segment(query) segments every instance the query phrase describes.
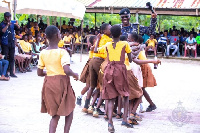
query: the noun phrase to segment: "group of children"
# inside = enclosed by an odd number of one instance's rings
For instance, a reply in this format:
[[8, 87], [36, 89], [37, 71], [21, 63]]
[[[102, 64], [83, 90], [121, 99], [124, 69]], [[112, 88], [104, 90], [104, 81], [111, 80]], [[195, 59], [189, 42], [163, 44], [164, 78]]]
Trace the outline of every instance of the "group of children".
[[[121, 32], [121, 28], [117, 25], [112, 26], [106, 23], [101, 26], [102, 36], [100, 33], [96, 36], [91, 36], [89, 40], [90, 46], [89, 58], [82, 72], [79, 80], [86, 84], [77, 100], [77, 104], [81, 105], [81, 101], [84, 94], [87, 92], [84, 108], [81, 110], [86, 113], [93, 113], [94, 118], [99, 116], [97, 115], [104, 115], [104, 117], [108, 122], [108, 132], [115, 132], [112, 117], [115, 116], [119, 119], [123, 118], [121, 125], [129, 128], [133, 128], [133, 125], [139, 123], [136, 121], [140, 121], [143, 119], [135, 112], [142, 101], [142, 96], [144, 96], [150, 104], [146, 111], [149, 112], [156, 109], [156, 105], [152, 101], [144, 87], [152, 87], [156, 86], [156, 81], [152, 73], [151, 68], [148, 63], [160, 64], [160, 60], [148, 60], [145, 55], [142, 37], [134, 33], [129, 34], [128, 38], [124, 37], [120, 37]], [[69, 80], [69, 76], [73, 76], [75, 80], [78, 80], [78, 74], [74, 73], [70, 68], [70, 56], [67, 50], [58, 46], [61, 39], [60, 32], [56, 26], [48, 26], [45, 31], [47, 38], [49, 42], [49, 46], [40, 53], [38, 67], [38, 76], [45, 76], [42, 92], [42, 103], [41, 112], [44, 113], [48, 112], [52, 117], [50, 124], [49, 131], [53, 133], [55, 132], [60, 116], [65, 116], [65, 133], [69, 132], [73, 116], [73, 110], [75, 107], [75, 96]], [[100, 107], [105, 99], [105, 112], [101, 111]], [[91, 97], [93, 97], [93, 101], [90, 102]], [[96, 109], [94, 106], [97, 100]], [[46, 71], [42, 70], [46, 67]], [[122, 114], [122, 108], [124, 109]]]
[[[104, 115], [104, 119], [108, 119], [108, 129], [110, 132], [114, 132], [114, 128], [112, 118], [114, 116], [119, 119], [123, 117], [122, 125], [128, 127], [132, 127], [133, 124], [138, 124], [137, 121], [141, 121], [142, 119], [136, 112], [138, 107], [141, 102], [143, 95], [150, 104], [146, 110], [148, 112], [156, 109], [156, 105], [152, 101], [150, 97], [145, 89], [147, 87], [152, 87], [156, 86], [156, 81], [152, 73], [151, 68], [148, 63], [160, 64], [160, 60], [147, 60], [145, 53], [145, 46], [141, 44], [143, 41], [142, 37], [137, 35], [136, 33], [132, 33], [128, 35], [128, 39], [126, 36], [120, 36], [121, 32], [121, 28], [119, 26], [115, 25], [111, 27], [110, 25], [105, 23], [101, 26], [103, 35], [91, 36], [90, 41], [91, 45], [89, 55], [89, 59], [86, 64], [81, 74], [80, 78], [83, 83], [86, 83], [86, 87], [84, 87], [77, 99], [77, 104], [81, 105], [82, 96], [87, 92], [84, 108], [81, 110], [86, 113], [92, 113], [94, 117], [98, 117], [98, 115]], [[103, 102], [105, 99], [105, 113], [99, 109]], [[90, 102], [91, 96], [93, 96], [93, 100], [94, 101]], [[121, 112], [122, 106], [124, 109], [124, 113]], [[97, 99], [96, 109], [94, 106]], [[130, 117], [127, 119], [128, 115]], [[109, 37], [112, 36], [112, 39]]]

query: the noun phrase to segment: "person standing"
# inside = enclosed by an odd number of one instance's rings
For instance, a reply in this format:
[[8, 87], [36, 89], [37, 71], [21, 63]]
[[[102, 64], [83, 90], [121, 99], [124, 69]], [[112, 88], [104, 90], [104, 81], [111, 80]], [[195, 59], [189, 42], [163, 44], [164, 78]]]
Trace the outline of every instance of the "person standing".
[[15, 49], [15, 45], [14, 41], [15, 39], [15, 35], [14, 31], [20, 29], [20, 25], [19, 27], [18, 22], [14, 23], [11, 23], [11, 14], [9, 12], [5, 12], [4, 15], [4, 19], [0, 24], [0, 32], [1, 40], [2, 54], [5, 55], [5, 59], [8, 60], [8, 55], [9, 57], [10, 74], [11, 78], [12, 77], [18, 78], [17, 77], [13, 72], [14, 68], [14, 61]]
[[150, 21], [150, 25], [149, 27], [141, 25], [137, 23], [130, 23], [130, 17], [131, 19], [130, 10], [127, 8], [123, 8], [119, 13], [119, 14], [121, 18], [122, 24], [118, 24], [120, 25], [122, 30], [121, 29], [122, 35], [124, 35], [128, 37], [128, 33], [136, 32], [136, 33], [140, 35], [145, 34], [154, 34], [155, 36], [155, 29], [157, 22], [157, 17], [156, 19], [157, 14], [156, 13], [152, 13]]

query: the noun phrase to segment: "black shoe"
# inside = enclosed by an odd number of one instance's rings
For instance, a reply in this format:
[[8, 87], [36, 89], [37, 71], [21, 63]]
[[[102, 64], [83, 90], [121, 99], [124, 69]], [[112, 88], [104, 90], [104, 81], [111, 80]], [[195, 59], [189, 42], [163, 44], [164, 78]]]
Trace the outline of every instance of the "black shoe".
[[155, 104], [153, 105], [149, 105], [147, 109], [146, 108], [146, 112], [150, 112], [156, 109], [157, 108]]
[[81, 102], [82, 100], [78, 95], [76, 104], [80, 106], [81, 106]]
[[126, 127], [129, 128], [133, 128], [133, 125], [132, 125], [127, 122], [122, 121], [121, 125]]
[[10, 77], [15, 78], [16, 78], [18, 77], [14, 74], [10, 74]]
[[96, 108], [99, 115], [104, 115], [104, 112], [99, 109], [100, 108]]

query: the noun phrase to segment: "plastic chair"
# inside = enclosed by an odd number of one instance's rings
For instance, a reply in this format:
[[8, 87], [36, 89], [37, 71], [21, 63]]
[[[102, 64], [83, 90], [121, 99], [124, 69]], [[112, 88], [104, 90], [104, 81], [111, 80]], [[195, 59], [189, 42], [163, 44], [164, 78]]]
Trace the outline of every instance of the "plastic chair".
[[[185, 47], [184, 50], [185, 48], [184, 53], [184, 57], [188, 56], [187, 55], [187, 49], [186, 45], [187, 47], [186, 43], [186, 41], [184, 47]], [[197, 55], [197, 44], [195, 44], [196, 49], [195, 47], [195, 54], [194, 56], [196, 59]]]

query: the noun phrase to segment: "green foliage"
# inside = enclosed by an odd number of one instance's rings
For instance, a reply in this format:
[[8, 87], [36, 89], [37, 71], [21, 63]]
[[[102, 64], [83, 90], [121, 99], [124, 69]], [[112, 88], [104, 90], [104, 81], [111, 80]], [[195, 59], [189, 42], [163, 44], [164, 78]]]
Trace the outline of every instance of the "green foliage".
[[[197, 27], [200, 27], [200, 17], [181, 16], [170, 16], [158, 15], [157, 23], [157, 27], [158, 26], [160, 22], [160, 31], [164, 31], [166, 29], [173, 28], [171, 27], [176, 26], [178, 30], [179, 29], [182, 27], [183, 27], [187, 30], [191, 30], [193, 27], [196, 31]], [[111, 14], [97, 13], [96, 16], [96, 26], [99, 27], [102, 23], [103, 22], [109, 23], [110, 20], [112, 23], [112, 25], [121, 23], [121, 19], [119, 15], [117, 14]], [[84, 21], [83, 26], [84, 28], [88, 24], [90, 28], [95, 27], [95, 13], [86, 13], [84, 17]], [[20, 25], [21, 23], [26, 24], [28, 18], [33, 18], [36, 22], [37, 18], [37, 15], [30, 14], [32, 15], [24, 14], [17, 14], [16, 17], [17, 20], [19, 20]], [[150, 25], [150, 20], [151, 16], [149, 15], [139, 15], [139, 22], [141, 25], [148, 26]], [[132, 14], [130, 20], [131, 23], [135, 23], [136, 21], [135, 14]], [[70, 19], [69, 18], [61, 17], [61, 25], [65, 19], [66, 25]], [[76, 19], [74, 25], [76, 26], [80, 26], [81, 22], [81, 20]], [[40, 16], [43, 20], [44, 23], [47, 23], [47, 17], [45, 16]], [[54, 17], [49, 16], [50, 24], [53, 24]], [[3, 13], [0, 13], [0, 21], [4, 20], [3, 19]], [[60, 17], [56, 17], [57, 21], [59, 24], [60, 26]]]

